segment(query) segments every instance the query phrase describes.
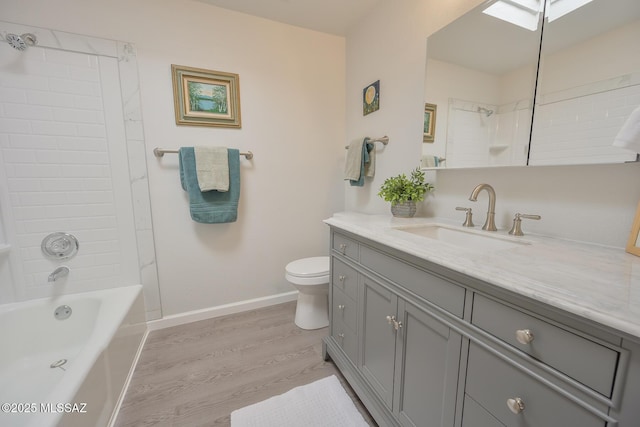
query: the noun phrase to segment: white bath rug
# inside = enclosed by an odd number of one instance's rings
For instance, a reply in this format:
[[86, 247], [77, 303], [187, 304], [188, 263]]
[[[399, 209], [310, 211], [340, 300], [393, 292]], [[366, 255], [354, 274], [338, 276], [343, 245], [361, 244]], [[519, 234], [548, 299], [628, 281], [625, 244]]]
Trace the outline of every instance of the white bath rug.
[[297, 387], [285, 393], [255, 404], [242, 408], [231, 413], [231, 427], [357, 427], [369, 427], [340, 383], [336, 376], [333, 375], [303, 386]]

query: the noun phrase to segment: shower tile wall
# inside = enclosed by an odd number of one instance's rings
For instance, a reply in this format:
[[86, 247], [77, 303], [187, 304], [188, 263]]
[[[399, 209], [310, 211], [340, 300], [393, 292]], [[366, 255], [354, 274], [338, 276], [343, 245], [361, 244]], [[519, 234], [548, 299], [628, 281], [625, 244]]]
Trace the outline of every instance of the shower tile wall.
[[[22, 300], [64, 293], [79, 292], [141, 283], [143, 275], [148, 309], [160, 312], [150, 215], [134, 215], [134, 211], [148, 211], [148, 194], [145, 202], [145, 187], [132, 192], [132, 187], [147, 186], [141, 127], [136, 128], [134, 119], [125, 129], [124, 115], [137, 115], [140, 126], [139, 103], [130, 108], [122, 105], [119, 64], [117, 58], [33, 46], [24, 52], [13, 51], [3, 44], [0, 48], [0, 181], [2, 188], [0, 202], [5, 237], [12, 248], [10, 254], [14, 289], [0, 283], [0, 300]], [[75, 258], [63, 261], [45, 259], [39, 245], [48, 233], [62, 231], [74, 234], [80, 242], [80, 250]], [[47, 280], [48, 276], [58, 265], [68, 265], [71, 270], [69, 277], [51, 285]], [[146, 272], [144, 266], [154, 268]]]

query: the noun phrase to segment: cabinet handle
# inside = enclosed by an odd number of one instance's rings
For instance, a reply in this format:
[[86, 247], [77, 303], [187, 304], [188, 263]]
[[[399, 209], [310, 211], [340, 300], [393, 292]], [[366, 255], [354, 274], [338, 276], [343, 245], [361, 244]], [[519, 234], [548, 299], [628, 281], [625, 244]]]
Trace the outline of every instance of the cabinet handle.
[[519, 343], [524, 344], [529, 344], [534, 340], [534, 336], [532, 332], [528, 329], [523, 329], [521, 330], [517, 330], [516, 333], [516, 339]]
[[393, 325], [394, 328], [397, 332], [401, 327], [402, 329], [402, 322], [397, 321], [395, 316], [391, 315], [393, 316], [386, 316], [386, 317], [388, 324]]
[[339, 333], [338, 336], [339, 338], [344, 339], [345, 336], [344, 333]]
[[339, 245], [339, 247], [341, 251], [342, 254], [344, 255], [346, 251], [347, 246], [348, 245], [343, 243]]
[[339, 275], [338, 278], [340, 282], [344, 282], [346, 278], [346, 276], [344, 275]]
[[339, 306], [338, 304], [338, 309], [343, 310], [345, 309], [345, 305], [340, 304]]
[[525, 406], [524, 402], [521, 398], [517, 397], [515, 398], [511, 398], [507, 400], [507, 405], [509, 409], [512, 413], [517, 414], [521, 413], [525, 408]]

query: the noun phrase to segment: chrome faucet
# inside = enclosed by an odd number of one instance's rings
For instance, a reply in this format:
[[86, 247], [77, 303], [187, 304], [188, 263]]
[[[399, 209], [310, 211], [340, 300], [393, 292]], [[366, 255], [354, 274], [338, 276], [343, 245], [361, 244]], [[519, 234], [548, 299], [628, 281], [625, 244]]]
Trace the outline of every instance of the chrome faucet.
[[55, 282], [58, 278], [63, 277], [68, 275], [70, 270], [67, 266], [61, 266], [57, 268], [48, 276], [48, 282]]
[[480, 191], [485, 190], [487, 191], [489, 198], [489, 202], [486, 220], [482, 228], [483, 230], [490, 231], [497, 231], [495, 223], [495, 206], [496, 196], [495, 191], [491, 185], [483, 183], [476, 186], [473, 190], [469, 198], [470, 201], [476, 201]]

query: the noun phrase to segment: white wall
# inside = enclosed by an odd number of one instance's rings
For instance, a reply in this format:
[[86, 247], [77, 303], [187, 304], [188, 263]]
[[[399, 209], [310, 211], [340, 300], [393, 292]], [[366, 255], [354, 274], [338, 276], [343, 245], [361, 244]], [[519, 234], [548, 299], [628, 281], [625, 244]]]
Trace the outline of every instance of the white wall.
[[[414, 168], [420, 155], [424, 84], [425, 40], [428, 35], [481, 2], [477, 0], [462, 0], [446, 3], [435, 0], [406, 0], [400, 5], [383, 3], [347, 37], [347, 137], [352, 138], [371, 133], [388, 133], [391, 141], [378, 158], [376, 177], [362, 188], [348, 188], [345, 196], [347, 209], [370, 213], [388, 213], [389, 206], [375, 195], [386, 177]], [[486, 198], [482, 195], [476, 204], [467, 200], [473, 187], [484, 181], [497, 188], [497, 226], [508, 227], [515, 211], [542, 215], [542, 221], [523, 223], [523, 230], [620, 247], [625, 245], [640, 194], [640, 164], [626, 165], [539, 167], [526, 167], [437, 171], [430, 177], [435, 179], [436, 192], [422, 208], [422, 214], [463, 220], [460, 213], [454, 210], [455, 206], [472, 206], [476, 215], [475, 223], [483, 224], [486, 208]], [[358, 112], [361, 88], [379, 78], [381, 87], [381, 106], [379, 111], [364, 118]]]
[[[345, 89], [345, 40], [341, 38], [260, 19], [187, 0], [99, 1], [66, 0], [54, 2], [41, 0], [9, 0], [1, 3], [0, 14], [5, 20], [131, 42], [137, 47], [150, 189], [163, 316], [256, 298], [294, 290], [283, 278], [286, 263], [297, 258], [328, 253], [328, 232], [322, 220], [343, 207], [342, 163], [345, 141], [344, 93]], [[151, 151], [155, 146], [169, 148], [199, 144], [224, 145], [254, 152], [254, 161], [241, 160], [242, 185], [238, 222], [229, 224], [203, 225], [190, 220], [186, 195], [179, 186], [177, 155], [167, 155], [162, 159], [154, 158]], [[242, 116], [242, 130], [175, 126], [170, 64], [174, 64], [239, 73]]]

